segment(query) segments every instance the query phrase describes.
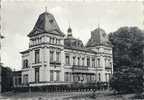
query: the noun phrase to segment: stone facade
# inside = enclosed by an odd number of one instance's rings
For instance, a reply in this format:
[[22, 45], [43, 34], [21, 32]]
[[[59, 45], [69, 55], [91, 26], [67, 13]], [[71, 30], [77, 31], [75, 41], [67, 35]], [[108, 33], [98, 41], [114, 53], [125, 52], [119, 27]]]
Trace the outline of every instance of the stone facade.
[[67, 36], [61, 31], [53, 15], [47, 12], [43, 12], [39, 17], [33, 29], [28, 35], [29, 39], [30, 39], [29, 48], [28, 50], [21, 52], [22, 56], [23, 67], [21, 71], [21, 78], [22, 84], [29, 84], [29, 86], [43, 86], [50, 85], [69, 84], [75, 82], [83, 83], [92, 82], [108, 82], [110, 78], [113, 73], [112, 46], [111, 44], [108, 40], [107, 35], [103, 29], [99, 28], [91, 32], [91, 37], [88, 42], [86, 46], [84, 46], [81, 40], [77, 39], [72, 36], [72, 30], [69, 26]]

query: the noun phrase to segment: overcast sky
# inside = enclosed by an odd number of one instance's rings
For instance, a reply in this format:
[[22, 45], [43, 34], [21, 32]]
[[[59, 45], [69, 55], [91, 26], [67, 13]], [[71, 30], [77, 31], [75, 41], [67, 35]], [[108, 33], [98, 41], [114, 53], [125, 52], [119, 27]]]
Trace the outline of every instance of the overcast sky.
[[4, 65], [9, 66], [13, 69], [19, 69], [22, 67], [21, 62], [21, 54], [18, 52], [28, 49], [29, 38], [27, 36], [34, 26], [37, 20], [39, 15], [45, 11], [45, 6], [47, 6], [47, 11], [53, 14], [56, 19], [57, 22], [62, 31], [66, 34], [69, 23], [72, 28], [73, 34], [73, 36], [80, 39], [86, 44], [86, 43], [90, 37], [90, 32], [99, 26], [97, 25], [100, 24], [100, 27], [104, 29], [107, 33], [115, 31], [120, 27], [123, 26], [137, 26], [142, 29], [143, 29], [142, 20], [144, 20], [143, 14], [142, 13], [143, 9], [142, 2], [105, 2], [98, 2], [90, 0], [79, 0], [79, 2], [74, 1], [70, 0], [66, 0], [62, 2], [58, 0], [54, 2], [46, 0], [36, 1], [16, 1], [14, 0], [10, 2], [10, 0], [4, 0], [2, 3], [2, 32], [5, 37], [6, 37], [2, 42], [2, 61]]

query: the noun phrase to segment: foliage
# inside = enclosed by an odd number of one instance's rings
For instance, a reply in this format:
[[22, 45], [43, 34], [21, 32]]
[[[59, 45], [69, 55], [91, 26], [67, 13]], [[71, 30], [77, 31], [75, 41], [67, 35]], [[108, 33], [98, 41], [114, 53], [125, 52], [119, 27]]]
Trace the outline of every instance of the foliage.
[[109, 38], [113, 46], [113, 54], [114, 70], [114, 74], [112, 79], [111, 80], [110, 84], [112, 88], [119, 92], [132, 92], [141, 93], [143, 90], [143, 55], [144, 39], [144, 35], [143, 31], [139, 29], [136, 27], [123, 27], [119, 29], [116, 32], [110, 33]]
[[5, 67], [1, 66], [1, 82], [2, 88], [2, 92], [10, 91], [12, 88], [12, 83], [13, 85], [12, 80], [12, 71], [9, 67]]

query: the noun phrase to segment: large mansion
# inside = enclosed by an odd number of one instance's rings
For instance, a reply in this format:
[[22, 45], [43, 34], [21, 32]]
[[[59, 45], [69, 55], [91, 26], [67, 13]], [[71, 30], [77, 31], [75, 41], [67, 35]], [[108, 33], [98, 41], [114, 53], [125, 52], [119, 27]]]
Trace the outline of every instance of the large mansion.
[[82, 41], [72, 36], [72, 29], [69, 25], [66, 35], [61, 31], [53, 15], [47, 12], [43, 12], [39, 17], [33, 29], [32, 30], [28, 35], [29, 39], [29, 48], [21, 53], [22, 55], [22, 67], [21, 71], [17, 72], [16, 76], [14, 78], [14, 83], [15, 85], [19, 83], [20, 80], [22, 84], [27, 84], [31, 87], [36, 86], [59, 85], [60, 84], [70, 84], [74, 82], [80, 83], [97, 82], [109, 82], [110, 77], [113, 73], [113, 67], [112, 50], [112, 46], [105, 31], [99, 27], [92, 31], [91, 32], [91, 37], [88, 41], [86, 45], [84, 45]]

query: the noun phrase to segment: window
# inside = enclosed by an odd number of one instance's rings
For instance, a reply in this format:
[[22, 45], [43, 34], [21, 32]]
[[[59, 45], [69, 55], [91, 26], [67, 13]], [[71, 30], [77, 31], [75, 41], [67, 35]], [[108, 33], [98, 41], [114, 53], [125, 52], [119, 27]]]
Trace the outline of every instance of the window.
[[84, 58], [82, 58], [82, 64], [84, 67]]
[[99, 72], [98, 77], [99, 81], [101, 81], [101, 74]]
[[49, 42], [52, 43], [52, 39], [51, 36]]
[[51, 19], [48, 21], [52, 24], [53, 23], [53, 19]]
[[65, 81], [68, 82], [69, 80], [69, 75], [68, 77], [69, 73], [67, 72], [65, 72]]
[[99, 68], [100, 66], [100, 59], [98, 57], [97, 62]]
[[93, 57], [92, 62], [92, 67], [95, 67], [95, 59]]
[[56, 71], [56, 81], [59, 81], [60, 79], [60, 72], [58, 71]]
[[87, 65], [89, 68], [90, 64], [90, 60], [91, 59], [87, 58]]
[[35, 50], [35, 63], [39, 63], [40, 61], [40, 57], [39, 50]]
[[51, 69], [50, 74], [50, 81], [53, 81], [53, 73], [54, 73]]
[[60, 52], [56, 52], [56, 62], [60, 62]]
[[24, 74], [26, 75], [23, 75], [23, 84], [28, 84], [28, 74]]
[[28, 68], [28, 60], [26, 59], [24, 60], [23, 61], [23, 68]]
[[66, 64], [69, 65], [70, 63], [70, 57], [68, 56], [66, 56]]
[[107, 59], [105, 57], [105, 68], [107, 65]]
[[75, 62], [75, 57], [73, 57], [73, 65], [75, 65], [76, 61]]
[[39, 81], [39, 68], [35, 68], [35, 82], [38, 83]]
[[62, 44], [60, 42], [60, 39], [58, 39], [58, 44]]
[[54, 60], [54, 52], [52, 51], [50, 51], [50, 62], [53, 62]]
[[109, 58], [108, 61], [108, 66], [111, 67], [111, 63]]
[[78, 64], [76, 65], [80, 65], [80, 58], [78, 56]]
[[54, 45], [55, 39], [55, 38], [52, 38], [52, 42]]
[[106, 72], [105, 75], [106, 82], [108, 82], [108, 76]]

